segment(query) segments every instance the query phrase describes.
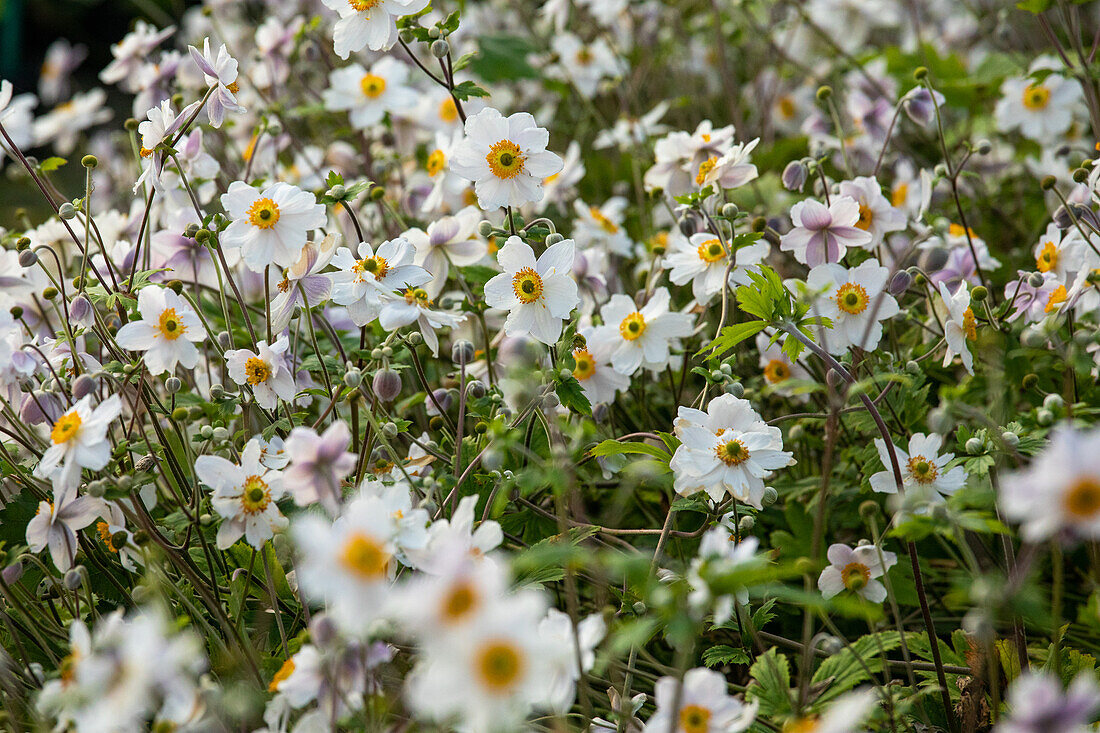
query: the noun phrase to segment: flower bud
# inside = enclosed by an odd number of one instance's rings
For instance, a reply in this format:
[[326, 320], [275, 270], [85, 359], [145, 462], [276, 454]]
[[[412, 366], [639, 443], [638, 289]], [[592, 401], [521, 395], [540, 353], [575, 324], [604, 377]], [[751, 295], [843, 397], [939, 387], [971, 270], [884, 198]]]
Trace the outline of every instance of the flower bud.
[[968, 454], [973, 455], [978, 455], [984, 451], [984, 445], [982, 440], [976, 437], [974, 437], [967, 440], [965, 444], [965, 448]]
[[38, 255], [34, 250], [27, 248], [19, 252], [18, 259], [19, 265], [24, 268], [29, 268], [35, 265], [38, 261]]
[[77, 216], [76, 208], [70, 202], [64, 202], [59, 208], [59, 216], [64, 220], [71, 220]]
[[808, 169], [799, 159], [788, 163], [783, 170], [781, 178], [783, 187], [790, 191], [801, 191], [806, 183], [808, 176]]
[[888, 289], [891, 295], [897, 297], [906, 292], [912, 283], [913, 279], [911, 275], [906, 270], [902, 270], [895, 273], [891, 278]]
[[1007, 430], [1001, 433], [1001, 439], [1008, 447], [1016, 447], [1019, 443], [1020, 437], [1014, 432]]
[[72, 382], [72, 394], [74, 398], [78, 400], [95, 392], [98, 385], [96, 379], [87, 373], [82, 373]]
[[831, 98], [833, 91], [831, 87], [827, 85], [822, 85], [817, 89], [816, 98], [819, 102], [826, 102]]
[[150, 472], [156, 467], [156, 458], [151, 454], [146, 454], [135, 462], [134, 469], [137, 472]]
[[74, 591], [83, 586], [83, 578], [80, 566], [75, 566], [66, 572], [64, 576], [63, 582], [66, 589]]
[[1026, 390], [1034, 388], [1038, 383], [1039, 379], [1037, 374], [1033, 373], [1028, 373], [1022, 378], [1021, 383], [1022, 388]]
[[446, 57], [450, 52], [450, 44], [445, 40], [439, 39], [432, 42], [430, 46], [430, 51], [433, 56], [440, 59]]
[[778, 491], [772, 487], [765, 487], [764, 491], [761, 498], [761, 503], [765, 506], [769, 506], [775, 503], [778, 498]]
[[48, 286], [42, 290], [42, 297], [46, 300], [51, 301], [58, 296], [58, 290], [52, 286]]
[[1052, 411], [1046, 408], [1040, 408], [1036, 413], [1036, 419], [1040, 426], [1048, 426], [1052, 424], [1054, 420], [1054, 415]]
[[478, 225], [478, 231], [481, 236], [486, 238], [491, 236], [493, 232], [494, 228], [493, 224], [486, 220], [482, 220]]
[[738, 529], [741, 534], [751, 533], [755, 527], [755, 517], [752, 515], [746, 515], [740, 518], [738, 525]]
[[21, 561], [17, 560], [16, 562], [4, 568], [1, 574], [5, 584], [10, 586], [18, 582], [22, 577], [24, 568]]
[[1042, 273], [1034, 272], [1029, 275], [1028, 283], [1031, 287], [1035, 288], [1039, 288], [1043, 286], [1044, 282], [1044, 278]]
[[866, 500], [859, 505], [859, 513], [862, 518], [867, 519], [877, 516], [880, 512], [880, 508], [877, 502], [870, 500]]
[[542, 405], [544, 410], [553, 410], [560, 406], [560, 400], [555, 393], [549, 393], [543, 398]]
[[223, 349], [228, 349], [232, 346], [232, 342], [230, 334], [226, 331], [222, 331], [217, 334], [217, 338], [219, 346]]
[[213, 440], [220, 442], [228, 440], [230, 436], [228, 429], [223, 426], [218, 426], [213, 429], [212, 436]]
[[743, 397], [745, 390], [743, 384], [739, 382], [731, 382], [725, 389], [726, 393], [730, 394], [739, 399]]
[[475, 353], [475, 347], [469, 340], [458, 340], [453, 344], [451, 357], [453, 362], [460, 365], [468, 364], [474, 359]]
[[8, 310], [13, 319], [18, 320], [22, 318], [24, 311], [22, 306], [15, 305], [17, 306], [13, 306]]
[[84, 156], [81, 160], [82, 166], [88, 169], [95, 169], [98, 165], [98, 160], [96, 156], [90, 154]]
[[722, 205], [720, 212], [721, 216], [730, 219], [737, 217], [740, 212], [739, 208], [735, 203], [729, 202]]
[[556, 232], [552, 232], [546, 236], [545, 241], [546, 246], [548, 247], [558, 243], [564, 240], [564, 236]]
[[1040, 183], [1041, 190], [1048, 191], [1052, 189], [1056, 186], [1057, 180], [1055, 176], [1051, 175], [1046, 175], [1048, 176], [1043, 177]]
[[209, 389], [209, 393], [212, 400], [221, 400], [225, 398], [226, 394], [224, 386], [219, 383], [213, 383]]
[[401, 393], [402, 387], [402, 381], [399, 373], [391, 369], [381, 369], [376, 372], [373, 378], [372, 385], [375, 395], [384, 402], [389, 402], [395, 399]]
[[382, 425], [382, 433], [385, 438], [389, 440], [396, 438], [399, 432], [397, 425], [392, 422], [387, 422]]
[[169, 394], [177, 394], [182, 388], [182, 382], [177, 376], [170, 376], [165, 382], [165, 388]]
[[[483, 398], [487, 393], [487, 389], [485, 384], [479, 380], [472, 380], [467, 385], [466, 389], [467, 397], [475, 399]], [[563, 370], [563, 372], [568, 371], [570, 376], [572, 372], [568, 370]]]
[[341, 184], [336, 184], [328, 190], [327, 195], [337, 200], [343, 200], [347, 195], [347, 190], [345, 185]]

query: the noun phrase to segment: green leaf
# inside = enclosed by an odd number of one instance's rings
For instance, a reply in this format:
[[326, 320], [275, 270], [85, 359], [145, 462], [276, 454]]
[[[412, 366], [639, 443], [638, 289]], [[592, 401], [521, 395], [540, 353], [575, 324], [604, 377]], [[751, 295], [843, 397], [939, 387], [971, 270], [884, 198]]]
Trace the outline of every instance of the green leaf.
[[614, 440], [605, 440], [589, 451], [594, 456], [600, 457], [624, 454], [640, 454], [649, 456], [667, 464], [671, 457], [669, 453], [658, 447], [644, 443], [636, 442], [622, 442]]
[[489, 97], [490, 93], [472, 81], [468, 80], [462, 82], [454, 87], [452, 91], [454, 97], [461, 101], [466, 101], [472, 97]]
[[591, 404], [578, 380], [571, 375], [566, 379], [559, 381], [555, 390], [561, 404], [573, 412], [582, 415], [591, 415]]
[[867, 670], [873, 673], [878, 672], [882, 666], [882, 659], [878, 649], [889, 651], [899, 647], [901, 642], [900, 636], [895, 630], [876, 634], [865, 635], [847, 647], [827, 658], [814, 674], [812, 681], [815, 686], [819, 685], [826, 686], [814, 704], [825, 702], [834, 698], [870, 678]]
[[712, 353], [716, 356], [720, 356], [734, 348], [738, 344], [745, 340], [754, 336], [768, 326], [768, 322], [764, 320], [756, 320], [725, 327], [712, 342], [701, 350], [698, 354]]
[[773, 647], [758, 657], [749, 672], [753, 680], [746, 689], [746, 699], [758, 701], [760, 717], [768, 717], [786, 715], [792, 712], [790, 692], [790, 674], [788, 660]]
[[714, 667], [728, 664], [747, 665], [750, 660], [746, 650], [742, 648], [736, 648], [725, 645], [720, 645], [707, 649], [702, 655], [702, 661], [708, 667]]
[[530, 41], [516, 34], [481, 35], [477, 40], [478, 46], [478, 56], [470, 64], [471, 71], [480, 78], [489, 83], [539, 78], [540, 74], [526, 59], [535, 50]]
[[1019, 9], [1036, 14], [1042, 13], [1050, 8], [1052, 4], [1052, 0], [1022, 0], [1015, 5]]
[[67, 160], [63, 158], [54, 156], [55, 157], [50, 157], [40, 163], [39, 168], [42, 172], [48, 173], [57, 170], [67, 164]]

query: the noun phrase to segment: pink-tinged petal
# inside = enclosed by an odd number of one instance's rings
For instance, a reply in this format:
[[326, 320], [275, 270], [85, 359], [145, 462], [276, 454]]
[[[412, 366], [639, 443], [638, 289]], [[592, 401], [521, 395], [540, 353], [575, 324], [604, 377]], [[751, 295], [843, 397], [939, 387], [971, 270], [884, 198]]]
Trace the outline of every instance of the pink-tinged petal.
[[814, 230], [820, 230], [828, 227], [832, 224], [833, 220], [830, 210], [818, 201], [811, 199], [807, 199], [794, 205], [791, 210], [791, 219], [796, 226]]

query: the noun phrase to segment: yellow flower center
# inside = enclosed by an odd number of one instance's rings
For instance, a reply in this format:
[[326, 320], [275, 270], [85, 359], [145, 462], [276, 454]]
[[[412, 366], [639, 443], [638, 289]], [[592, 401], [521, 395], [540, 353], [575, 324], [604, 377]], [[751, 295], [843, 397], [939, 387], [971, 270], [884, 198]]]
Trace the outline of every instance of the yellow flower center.
[[968, 235], [973, 238], [976, 234], [973, 229], [965, 227], [959, 224], [951, 223], [949, 226], [949, 235], [953, 237], [964, 237]]
[[715, 167], [717, 163], [717, 157], [712, 156], [700, 164], [695, 181], [697, 185], [702, 186], [704, 183], [707, 176]]
[[531, 268], [523, 268], [516, 273], [513, 277], [513, 288], [515, 296], [524, 304], [530, 304], [536, 302], [541, 298], [543, 290], [543, 282], [539, 274]]
[[245, 368], [246, 380], [248, 384], [255, 386], [265, 382], [272, 376], [272, 368], [262, 359], [258, 357], [251, 357], [246, 361]]
[[728, 466], [735, 466], [741, 464], [749, 458], [750, 453], [741, 440], [733, 439], [724, 443], [720, 443], [716, 448], [716, 454], [719, 459]]
[[270, 503], [270, 490], [267, 483], [258, 475], [250, 475], [245, 479], [241, 496], [241, 503], [243, 511], [247, 514], [253, 514], [264, 511]]
[[251, 160], [255, 152], [256, 146], [259, 140], [259, 134], [253, 134], [248, 144], [242, 154], [242, 159], [247, 162]]
[[621, 322], [619, 328], [622, 337], [628, 341], [632, 341], [642, 336], [646, 329], [646, 323], [643, 315], [639, 312], [633, 312], [625, 317]]
[[369, 10], [374, 8], [381, 4], [382, 0], [348, 0], [348, 4], [357, 11], [361, 12]]
[[493, 693], [505, 693], [511, 691], [515, 684], [523, 675], [526, 664], [521, 652], [510, 640], [489, 640], [476, 654], [476, 669], [481, 682]]
[[1036, 265], [1038, 270], [1044, 273], [1052, 270], [1057, 266], [1059, 258], [1059, 251], [1053, 242], [1046, 242], [1036, 258]]
[[386, 259], [376, 255], [361, 259], [352, 267], [353, 271], [360, 273], [366, 272], [372, 274], [376, 279], [381, 280], [388, 272], [390, 268]]
[[1044, 309], [1044, 313], [1049, 313], [1053, 310], [1056, 309], [1059, 304], [1066, 301], [1068, 297], [1067, 288], [1063, 285], [1059, 285], [1050, 295]]
[[438, 114], [441, 120], [447, 123], [453, 123], [458, 117], [458, 112], [454, 97], [447, 96], [440, 104]]
[[1022, 97], [1022, 102], [1027, 109], [1035, 111], [1044, 109], [1048, 106], [1051, 94], [1048, 88], [1038, 85], [1030, 85], [1024, 91]]
[[139, 151], [140, 157], [145, 158], [152, 156], [154, 150], [142, 146]]
[[784, 119], [792, 119], [796, 112], [796, 107], [790, 96], [782, 96], [778, 101], [777, 107], [780, 114]]
[[280, 684], [291, 676], [295, 669], [295, 664], [293, 659], [287, 659], [273, 677], [268, 688], [268, 692], [276, 692]]
[[782, 733], [815, 733], [819, 727], [819, 719], [812, 717], [795, 719], [783, 726]]
[[591, 51], [587, 47], [582, 47], [575, 55], [576, 62], [581, 65], [587, 65], [593, 61], [594, 57]]
[[708, 709], [699, 705], [693, 704], [682, 706], [680, 713], [680, 728], [686, 733], [707, 733], [710, 727], [711, 711]]
[[1078, 479], [1065, 495], [1063, 501], [1065, 511], [1075, 519], [1085, 520], [1093, 518], [1100, 510], [1100, 481], [1096, 477], [1086, 476]]
[[436, 149], [429, 154], [426, 161], [426, 169], [430, 177], [434, 177], [443, 171], [446, 165], [446, 156], [442, 150]]
[[525, 157], [518, 145], [509, 140], [502, 140], [492, 145], [486, 159], [493, 175], [501, 179], [511, 179], [524, 171]]
[[708, 264], [712, 264], [721, 260], [725, 257], [725, 251], [719, 239], [710, 239], [699, 245], [697, 250], [699, 258], [704, 262]]
[[104, 521], [99, 521], [96, 526], [97, 532], [101, 540], [108, 550], [113, 553], [119, 553], [112, 541], [112, 535], [108, 523]]
[[404, 299], [408, 305], [415, 305], [429, 306], [431, 302], [425, 290], [421, 288], [413, 288], [405, 290]]
[[51, 431], [51, 439], [54, 445], [62, 444], [72, 440], [77, 437], [82, 423], [82, 417], [74, 410], [61, 416], [55, 423]]
[[872, 209], [866, 205], [861, 203], [859, 206], [859, 218], [854, 226], [865, 231], [869, 231], [873, 223], [874, 213]]
[[905, 202], [908, 196], [908, 189], [909, 187], [907, 183], [899, 183], [893, 189], [891, 197], [891, 204], [896, 207], [902, 206]]
[[227, 90], [234, 94], [238, 93], [240, 88], [238, 82], [235, 81], [225, 86]]
[[341, 562], [347, 570], [364, 580], [379, 580], [385, 576], [388, 568], [390, 556], [383, 546], [373, 538], [361, 532], [353, 532], [345, 542], [340, 558]]
[[595, 372], [595, 361], [591, 353], [585, 349], [575, 349], [572, 354], [575, 362], [575, 367], [572, 373], [576, 379], [582, 381], [587, 379], [593, 376]]
[[462, 582], [449, 589], [443, 599], [441, 611], [442, 618], [446, 622], [452, 623], [460, 621], [471, 613], [479, 604], [479, 597], [476, 589], [469, 582]]
[[360, 87], [363, 94], [370, 99], [376, 99], [382, 95], [386, 88], [386, 83], [385, 79], [375, 74], [367, 73], [360, 79]]
[[769, 384], [776, 384], [786, 380], [791, 376], [791, 370], [788, 363], [780, 359], [771, 359], [764, 368], [764, 377]]
[[160, 333], [166, 340], [173, 341], [178, 338], [186, 331], [186, 327], [181, 321], [174, 308], [170, 308], [163, 311], [159, 318], [158, 327]]
[[853, 591], [858, 591], [865, 588], [870, 579], [870, 569], [865, 565], [858, 562], [851, 562], [844, 567], [841, 572], [842, 580], [847, 589]]
[[619, 231], [619, 227], [602, 213], [597, 207], [590, 207], [589, 213], [604, 231], [610, 234], [614, 234]]
[[934, 462], [922, 455], [911, 456], [908, 462], [909, 473], [914, 480], [922, 484], [928, 484], [934, 482], [938, 476], [938, 469]]
[[840, 309], [845, 312], [854, 315], [862, 313], [867, 307], [869, 302], [869, 298], [864, 288], [860, 285], [853, 283], [845, 283], [838, 288], [834, 297], [837, 304]]
[[975, 340], [977, 335], [977, 321], [972, 309], [968, 307], [964, 312], [963, 317], [963, 325], [964, 331], [968, 340]]
[[280, 215], [280, 210], [278, 205], [274, 201], [269, 198], [264, 197], [256, 200], [248, 210], [249, 221], [252, 225], [262, 229], [268, 229], [272, 227], [279, 221]]

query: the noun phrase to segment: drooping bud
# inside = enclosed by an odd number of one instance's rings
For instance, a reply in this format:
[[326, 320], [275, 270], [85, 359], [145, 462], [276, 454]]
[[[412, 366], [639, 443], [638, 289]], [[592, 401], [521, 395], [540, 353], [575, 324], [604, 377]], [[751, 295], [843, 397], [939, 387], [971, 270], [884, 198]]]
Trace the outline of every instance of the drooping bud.
[[402, 388], [402, 381], [399, 373], [391, 369], [381, 369], [376, 372], [373, 378], [372, 385], [374, 391], [377, 397], [384, 402], [390, 402], [400, 395]]
[[82, 373], [72, 382], [72, 392], [74, 399], [78, 400], [90, 394], [94, 393], [98, 385], [96, 379], [87, 373]]
[[781, 178], [784, 188], [790, 191], [801, 191], [806, 183], [808, 176], [808, 171], [805, 165], [799, 160], [793, 160], [788, 163], [783, 170]]
[[475, 347], [469, 340], [458, 340], [453, 344], [451, 357], [453, 362], [460, 365], [468, 364], [474, 359], [475, 353]]

